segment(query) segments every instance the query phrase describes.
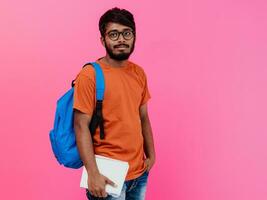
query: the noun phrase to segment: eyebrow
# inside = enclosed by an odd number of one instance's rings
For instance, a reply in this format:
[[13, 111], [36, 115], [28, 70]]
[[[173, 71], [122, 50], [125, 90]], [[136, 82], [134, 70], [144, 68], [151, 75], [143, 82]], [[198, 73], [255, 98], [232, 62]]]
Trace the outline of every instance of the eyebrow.
[[[129, 30], [133, 30], [130, 28], [125, 28], [121, 31]], [[114, 29], [111, 30], [107, 32], [117, 31], [120, 32], [118, 31], [120, 30]]]

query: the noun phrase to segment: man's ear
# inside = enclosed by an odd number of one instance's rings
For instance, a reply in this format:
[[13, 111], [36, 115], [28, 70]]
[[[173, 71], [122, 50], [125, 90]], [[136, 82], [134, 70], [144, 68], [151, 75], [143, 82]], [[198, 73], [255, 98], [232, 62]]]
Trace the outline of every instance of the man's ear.
[[104, 37], [103, 39], [102, 35], [100, 38], [101, 44], [105, 47]]

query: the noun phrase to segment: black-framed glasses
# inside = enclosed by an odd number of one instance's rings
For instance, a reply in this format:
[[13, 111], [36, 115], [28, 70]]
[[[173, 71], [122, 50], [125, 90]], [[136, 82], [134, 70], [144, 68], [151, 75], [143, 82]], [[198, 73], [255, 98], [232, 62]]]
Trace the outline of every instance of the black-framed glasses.
[[121, 33], [122, 35], [125, 40], [129, 40], [133, 38], [134, 34], [135, 33], [131, 30], [125, 30], [121, 32], [120, 32], [116, 30], [113, 30], [107, 33], [107, 34], [109, 38], [110, 39], [114, 41], [118, 40], [120, 36]]

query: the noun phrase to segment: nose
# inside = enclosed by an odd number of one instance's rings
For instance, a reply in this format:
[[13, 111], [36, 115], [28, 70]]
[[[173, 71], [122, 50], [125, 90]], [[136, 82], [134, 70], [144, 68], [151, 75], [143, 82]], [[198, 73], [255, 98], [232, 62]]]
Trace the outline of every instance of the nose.
[[122, 34], [123, 33], [119, 33], [118, 42], [124, 41], [125, 43], [125, 40]]

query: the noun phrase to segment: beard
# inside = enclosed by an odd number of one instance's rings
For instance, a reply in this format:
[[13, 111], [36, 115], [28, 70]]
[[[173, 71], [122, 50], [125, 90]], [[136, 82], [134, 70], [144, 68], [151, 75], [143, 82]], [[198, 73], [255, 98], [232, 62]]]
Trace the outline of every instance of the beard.
[[134, 40], [129, 53], [122, 53], [114, 54], [112, 50], [112, 49], [107, 46], [106, 41], [105, 42], [105, 47], [106, 51], [110, 57], [111, 58], [115, 60], [121, 61], [126, 60], [128, 59], [134, 50], [135, 44], [135, 40]]

